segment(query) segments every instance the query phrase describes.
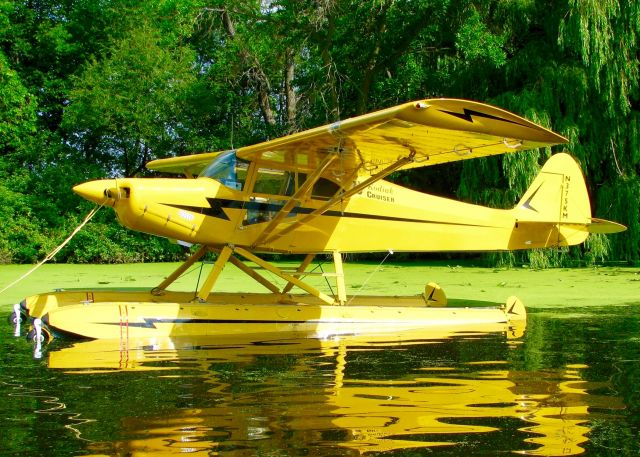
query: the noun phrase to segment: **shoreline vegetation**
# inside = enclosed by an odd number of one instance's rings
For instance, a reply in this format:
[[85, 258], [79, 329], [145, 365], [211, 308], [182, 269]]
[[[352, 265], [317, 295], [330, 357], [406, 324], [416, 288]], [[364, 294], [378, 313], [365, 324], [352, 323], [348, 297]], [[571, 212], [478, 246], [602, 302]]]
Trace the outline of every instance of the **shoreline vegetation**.
[[[503, 302], [513, 294], [521, 299], [529, 311], [589, 307], [640, 305], [640, 267], [614, 266], [534, 270], [526, 267], [502, 268], [479, 267], [451, 262], [447, 263], [419, 262], [398, 262], [381, 264], [374, 262], [345, 263], [348, 295], [368, 295], [403, 296], [420, 294], [428, 282], [435, 281], [442, 287], [449, 298]], [[123, 288], [150, 289], [156, 286], [177, 267], [180, 263], [138, 263], [134, 264], [47, 264], [0, 295], [0, 313], [9, 312], [13, 304], [30, 295], [61, 289], [106, 289]], [[234, 267], [229, 265], [223, 272], [214, 292], [265, 292], [264, 288]], [[170, 290], [194, 291], [199, 279], [201, 285], [212, 265], [208, 263], [195, 265], [171, 286]], [[28, 271], [32, 265], [0, 265], [0, 287], [7, 285]], [[324, 278], [315, 275], [307, 280], [325, 292], [329, 289]], [[281, 268], [294, 264], [282, 261], [275, 263]], [[324, 271], [331, 271], [331, 262], [322, 265]], [[262, 271], [266, 277], [279, 283], [270, 273]], [[309, 269], [316, 267], [316, 262]]]
[[[542, 250], [488, 256], [495, 265], [573, 266], [576, 260], [590, 265], [610, 261], [640, 262], [640, 58], [640, 9], [635, 2], [619, 0], [554, 2], [514, 1], [399, 1], [385, 0], [277, 1], [107, 0], [97, 1], [0, 1], [0, 263], [32, 263], [42, 258], [72, 231], [93, 206], [71, 191], [72, 186], [95, 179], [159, 176], [144, 166], [151, 160], [243, 147], [412, 101], [441, 97], [474, 100], [500, 107], [564, 136], [568, 143], [529, 151], [394, 172], [387, 179], [405, 187], [474, 204], [506, 209], [515, 206], [547, 160], [554, 153], [568, 151], [580, 164], [590, 194], [592, 215], [628, 226], [627, 232], [613, 236], [594, 234], [581, 246], [564, 251]], [[92, 263], [168, 262], [181, 259], [181, 247], [122, 227], [107, 207], [56, 257], [59, 262]]]

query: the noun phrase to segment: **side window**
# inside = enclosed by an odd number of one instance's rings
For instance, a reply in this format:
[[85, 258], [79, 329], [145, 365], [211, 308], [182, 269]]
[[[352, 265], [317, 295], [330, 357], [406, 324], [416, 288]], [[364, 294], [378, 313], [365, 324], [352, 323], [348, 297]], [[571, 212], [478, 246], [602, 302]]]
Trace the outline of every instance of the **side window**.
[[258, 193], [270, 195], [276, 195], [289, 196], [293, 194], [294, 182], [292, 173], [280, 170], [275, 170], [260, 168], [257, 173], [256, 181], [253, 190], [254, 193]]
[[[269, 196], [289, 196], [293, 195], [295, 188], [294, 174], [286, 171], [261, 168], [257, 172], [256, 180], [253, 189], [253, 194], [263, 194]], [[242, 225], [250, 225], [269, 221], [275, 217], [284, 205], [287, 199], [281, 199], [257, 196], [253, 195], [245, 205], [247, 212]], [[295, 216], [291, 212], [290, 217]]]
[[[326, 200], [334, 196], [339, 190], [340, 186], [334, 182], [328, 179], [324, 178], [319, 178], [317, 182], [314, 185], [311, 193], [311, 197], [315, 199], [319, 199]], [[300, 186], [306, 181], [307, 175], [303, 173], [298, 173], [298, 186]]]
[[324, 178], [320, 178], [315, 184], [312, 191], [312, 198], [328, 199], [332, 197], [337, 193], [339, 189], [339, 185], [329, 180]]
[[[244, 226], [271, 221], [280, 211], [285, 204], [285, 200], [278, 200], [252, 196], [249, 201], [244, 206], [247, 211], [243, 223]], [[297, 212], [290, 212], [286, 217], [294, 217]]]

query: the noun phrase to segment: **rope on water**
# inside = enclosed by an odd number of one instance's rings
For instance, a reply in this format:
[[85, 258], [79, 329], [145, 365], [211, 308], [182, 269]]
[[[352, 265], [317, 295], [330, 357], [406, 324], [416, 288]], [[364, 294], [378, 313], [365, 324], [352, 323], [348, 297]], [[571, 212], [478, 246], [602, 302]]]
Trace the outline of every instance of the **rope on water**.
[[73, 238], [91, 219], [102, 207], [103, 203], [90, 211], [84, 219], [71, 233], [62, 243], [45, 256], [45, 258], [20, 277], [0, 290], [0, 294], [1, 294], [30, 275], [42, 265], [53, 258], [64, 246], [70, 242]]

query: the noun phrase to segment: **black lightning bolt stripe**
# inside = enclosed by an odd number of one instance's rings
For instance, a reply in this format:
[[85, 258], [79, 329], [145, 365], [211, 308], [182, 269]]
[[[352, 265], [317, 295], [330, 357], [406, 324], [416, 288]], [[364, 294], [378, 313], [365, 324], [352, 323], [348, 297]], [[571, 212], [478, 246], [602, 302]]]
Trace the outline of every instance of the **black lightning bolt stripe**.
[[294, 320], [290, 321], [278, 320], [251, 320], [245, 319], [241, 320], [223, 319], [209, 319], [187, 318], [144, 318], [144, 323], [132, 323], [124, 324], [120, 322], [101, 322], [102, 325], [116, 325], [120, 326], [124, 325], [129, 327], [142, 328], [150, 328], [155, 329], [157, 328], [155, 324], [251, 324], [249, 323], [262, 324], [281, 323], [302, 324], [308, 322], [316, 322], [312, 321]]
[[223, 199], [207, 198], [210, 207], [202, 207], [179, 205], [165, 204], [165, 205], [184, 210], [229, 221], [231, 220], [223, 209], [238, 209], [247, 208], [246, 203], [241, 201]]
[[536, 212], [540, 212], [537, 209], [530, 205], [533, 199], [544, 183], [543, 181], [538, 187], [531, 195], [522, 206], [525, 208], [532, 210]]
[[[240, 209], [275, 212], [279, 211], [283, 205], [270, 203], [256, 202], [247, 202], [231, 200], [207, 198], [211, 206], [210, 208], [165, 204], [165, 205], [229, 221], [230, 219], [223, 210], [227, 208], [232, 209]], [[438, 224], [462, 226], [475, 227], [488, 227], [485, 225], [458, 223], [399, 217], [359, 213], [347, 212], [333, 210], [324, 212], [321, 216], [330, 217], [343, 217], [359, 219], [367, 219], [384, 221]], [[290, 213], [291, 215], [308, 214], [314, 211], [314, 208], [294, 207]], [[263, 221], [255, 223], [265, 223]]]
[[473, 110], [464, 108], [463, 113], [451, 112], [453, 111], [438, 110], [442, 112], [464, 120], [468, 122], [473, 123], [474, 122], [473, 117], [479, 117], [496, 120], [523, 126], [527, 127], [526, 125], [515, 121]]
[[[316, 324], [320, 323], [345, 324], [359, 324], [370, 323], [371, 320], [354, 321], [352, 320], [320, 320], [316, 319], [304, 320], [296, 320], [274, 319], [270, 320], [264, 319], [257, 319], [253, 320], [247, 319], [217, 319], [163, 318], [144, 318], [144, 323], [129, 322], [124, 324], [119, 321], [115, 322], [95, 322], [101, 325], [126, 326], [133, 328], [140, 328], [157, 329], [156, 324]], [[397, 321], [392, 320], [388, 321], [383, 321], [375, 320], [376, 323], [392, 323]]]

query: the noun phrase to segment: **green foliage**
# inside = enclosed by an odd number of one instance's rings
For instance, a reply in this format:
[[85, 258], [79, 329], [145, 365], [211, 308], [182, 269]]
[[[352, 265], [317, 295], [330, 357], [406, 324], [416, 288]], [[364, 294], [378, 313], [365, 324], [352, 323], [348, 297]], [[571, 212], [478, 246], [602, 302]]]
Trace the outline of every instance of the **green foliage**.
[[625, 260], [636, 263], [640, 261], [640, 219], [639, 214], [640, 208], [638, 204], [640, 200], [640, 179], [637, 175], [632, 177], [621, 177], [612, 182], [603, 185], [598, 195], [598, 206], [603, 208], [604, 216], [617, 221], [627, 226], [627, 236], [611, 240], [611, 246], [612, 256], [617, 259]]
[[603, 263], [608, 258], [611, 247], [610, 237], [602, 234], [593, 234], [585, 241], [585, 252], [584, 257], [585, 261], [588, 265], [599, 264]]
[[9, 63], [4, 54], [0, 50], [0, 150], [4, 154], [14, 154], [28, 146], [29, 137], [36, 132], [36, 104], [34, 98], [24, 86], [19, 76], [15, 70], [11, 69]]
[[[407, 172], [393, 177], [406, 186], [504, 209], [516, 203], [550, 153], [567, 148], [582, 165], [592, 198], [593, 214], [628, 224], [627, 233], [610, 237], [591, 237], [585, 246], [565, 251], [495, 254], [488, 257], [498, 264], [525, 263], [537, 268], [569, 262], [640, 261], [640, 104], [638, 48], [640, 9], [636, 3], [619, 0], [565, 0], [557, 2], [479, 0], [363, 0], [285, 0], [232, 2], [228, 0], [87, 1], [45, 0], [35, 2], [0, 0], [0, 188], [1, 194], [0, 261], [33, 262], [63, 238], [88, 208], [69, 190], [74, 184], [103, 176], [144, 174], [144, 163], [155, 158], [241, 146], [409, 100], [436, 96], [459, 97], [495, 103], [567, 136], [569, 143], [560, 147]], [[161, 240], [123, 230], [111, 216], [104, 215], [60, 255], [59, 260], [115, 262], [175, 258], [181, 252]]]
[[492, 34], [489, 30], [487, 25], [483, 20], [479, 11], [474, 8], [465, 22], [456, 34], [456, 47], [470, 64], [481, 62], [486, 60], [496, 67], [502, 67], [506, 62], [506, 54], [504, 49], [506, 36], [504, 33], [499, 35]]
[[32, 216], [28, 197], [9, 189], [0, 183], [0, 218], [1, 222], [0, 227], [0, 263], [8, 263], [35, 262], [42, 253], [50, 245], [46, 232]]
[[189, 89], [196, 78], [193, 71], [193, 53], [186, 47], [160, 47], [159, 32], [143, 24], [140, 28], [132, 30], [128, 36], [118, 41], [108, 49], [100, 60], [92, 59], [78, 77], [74, 79], [74, 88], [69, 92], [70, 104], [65, 110], [62, 128], [71, 133], [79, 149], [85, 150], [88, 159], [103, 162], [105, 167], [129, 176], [140, 172], [148, 160], [173, 152], [184, 139], [182, 128], [182, 113]]
[[183, 258], [183, 248], [175, 244], [170, 244], [168, 240], [136, 233], [112, 223], [97, 222], [88, 224], [70, 243], [61, 253], [61, 257], [67, 262], [80, 263], [128, 263], [158, 261], [174, 261]]

